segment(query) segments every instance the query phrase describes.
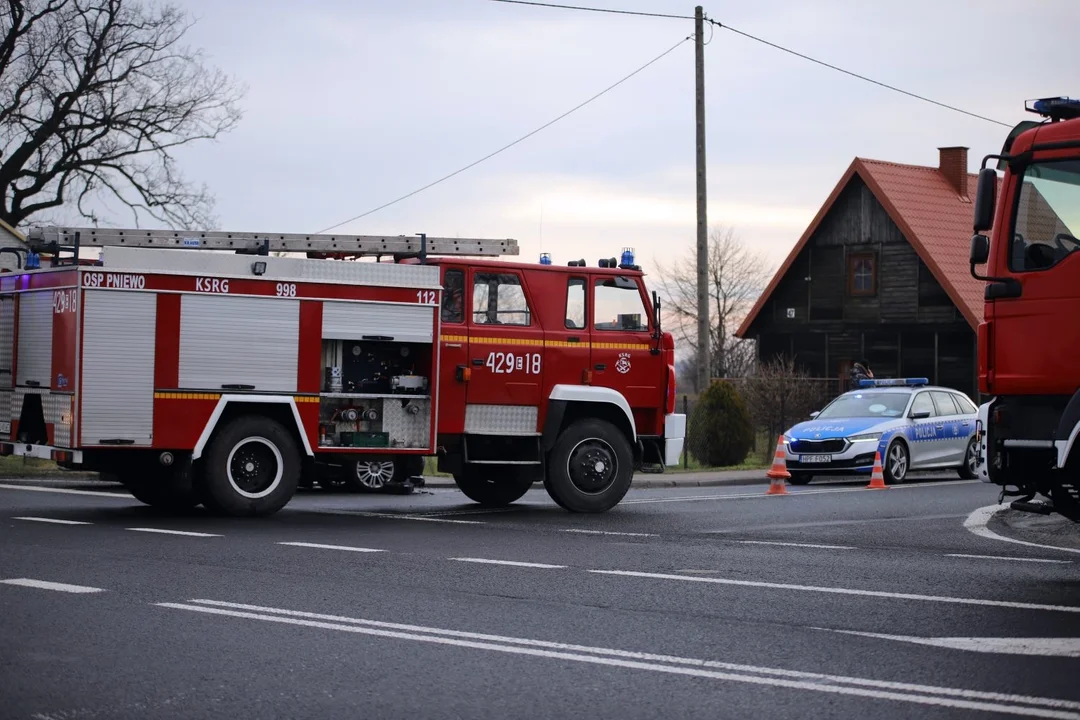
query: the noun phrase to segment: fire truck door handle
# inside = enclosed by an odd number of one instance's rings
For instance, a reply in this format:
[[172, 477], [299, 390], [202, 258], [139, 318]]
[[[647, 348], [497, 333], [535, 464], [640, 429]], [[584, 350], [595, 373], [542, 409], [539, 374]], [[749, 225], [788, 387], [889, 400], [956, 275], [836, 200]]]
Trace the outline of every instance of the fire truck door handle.
[[474, 358], [471, 363], [475, 366], [483, 366], [484, 364], [484, 359], [480, 358]]
[[567, 337], [567, 342], [575, 343], [579, 343], [581, 338], [577, 337]]
[[245, 384], [222, 384], [221, 387], [222, 389], [231, 390], [254, 390], [256, 386]]
[[606, 364], [596, 364], [595, 366], [594, 364], [594, 369], [598, 371], [604, 371], [606, 368]]

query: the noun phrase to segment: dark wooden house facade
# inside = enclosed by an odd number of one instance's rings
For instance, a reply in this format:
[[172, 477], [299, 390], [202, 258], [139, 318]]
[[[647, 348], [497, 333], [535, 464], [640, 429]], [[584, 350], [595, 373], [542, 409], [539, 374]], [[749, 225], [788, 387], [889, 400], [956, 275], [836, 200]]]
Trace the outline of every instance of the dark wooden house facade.
[[960, 390], [977, 400], [976, 329], [982, 317], [982, 288], [970, 275], [967, 259], [973, 208], [968, 188], [974, 193], [975, 177], [967, 172], [967, 148], [940, 148], [939, 167], [913, 166], [856, 158], [738, 330], [737, 336], [756, 338], [761, 361], [780, 355], [793, 356], [797, 365], [815, 378], [835, 378], [840, 389], [853, 362], [865, 362], [878, 377], [918, 376]]

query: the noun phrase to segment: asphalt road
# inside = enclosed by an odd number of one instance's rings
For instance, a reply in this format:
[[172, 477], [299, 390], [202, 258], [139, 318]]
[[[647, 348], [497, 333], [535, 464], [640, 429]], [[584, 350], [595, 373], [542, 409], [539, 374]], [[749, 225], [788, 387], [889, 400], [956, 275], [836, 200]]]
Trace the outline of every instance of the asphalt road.
[[633, 491], [617, 509], [600, 516], [568, 515], [536, 490], [505, 511], [483, 511], [450, 489], [403, 497], [307, 492], [274, 517], [249, 520], [159, 514], [115, 490], [0, 484], [0, 717], [52, 720], [82, 718], [601, 718], [1080, 717], [1080, 553], [997, 540], [977, 509], [996, 504], [996, 493], [981, 482], [926, 481], [883, 491], [864, 490], [861, 483], [812, 484], [780, 497], [764, 496], [765, 485]]

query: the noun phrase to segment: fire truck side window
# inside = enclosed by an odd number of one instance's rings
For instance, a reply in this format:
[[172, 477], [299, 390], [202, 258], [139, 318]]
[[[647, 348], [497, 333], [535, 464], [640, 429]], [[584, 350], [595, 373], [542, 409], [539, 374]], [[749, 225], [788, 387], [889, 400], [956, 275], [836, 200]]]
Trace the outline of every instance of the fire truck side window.
[[565, 327], [571, 329], [584, 329], [586, 325], [586, 312], [585, 308], [586, 290], [586, 282], [584, 278], [569, 278], [568, 283], [565, 320]]
[[1066, 160], [1031, 164], [1025, 171], [1016, 204], [1015, 223], [1009, 257], [1009, 269], [1014, 272], [1046, 270], [1080, 249], [1080, 161]]
[[441, 322], [446, 323], [464, 323], [464, 271], [455, 269], [450, 269], [445, 272], [444, 283], [444, 291], [441, 312]]
[[527, 326], [531, 324], [531, 315], [519, 277], [512, 273], [478, 273], [474, 274], [473, 313], [473, 324], [495, 324]]
[[627, 277], [615, 276], [596, 280], [594, 306], [594, 324], [596, 330], [648, 331], [648, 324], [645, 309], [637, 283]]

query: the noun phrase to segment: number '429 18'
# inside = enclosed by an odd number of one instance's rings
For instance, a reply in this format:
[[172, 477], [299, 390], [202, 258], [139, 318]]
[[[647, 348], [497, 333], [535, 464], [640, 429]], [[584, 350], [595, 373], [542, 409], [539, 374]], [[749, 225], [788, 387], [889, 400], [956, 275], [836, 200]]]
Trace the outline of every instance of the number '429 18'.
[[541, 355], [537, 353], [527, 353], [521, 354], [498, 352], [490, 352], [485, 364], [494, 374], [508, 374], [516, 371], [534, 375], [541, 374]]

